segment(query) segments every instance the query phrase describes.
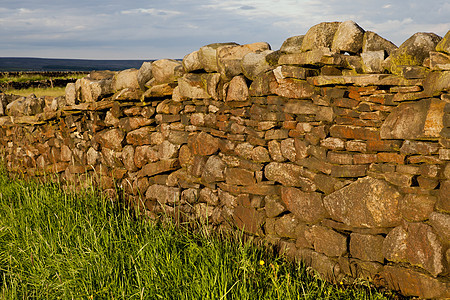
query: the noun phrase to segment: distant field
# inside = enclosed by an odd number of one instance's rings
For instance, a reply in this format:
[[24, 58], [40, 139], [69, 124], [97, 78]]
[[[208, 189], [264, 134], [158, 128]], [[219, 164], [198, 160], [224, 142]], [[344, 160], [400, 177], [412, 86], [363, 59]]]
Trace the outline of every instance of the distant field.
[[81, 71], [104, 70], [122, 70], [132, 68], [139, 68], [144, 61], [152, 61], [151, 59], [147, 60], [97, 60], [75, 59], [61, 59], [39, 58], [26, 58], [4, 57], [0, 57], [0, 72], [13, 71]]

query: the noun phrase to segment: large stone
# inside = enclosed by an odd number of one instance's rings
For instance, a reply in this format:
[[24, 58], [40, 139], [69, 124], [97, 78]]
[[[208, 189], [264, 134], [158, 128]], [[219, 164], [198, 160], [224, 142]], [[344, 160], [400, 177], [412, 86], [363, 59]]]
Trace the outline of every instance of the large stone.
[[293, 78], [276, 78], [278, 85], [271, 85], [270, 90], [273, 93], [283, 97], [301, 99], [310, 99], [314, 93], [314, 87], [307, 82], [306, 81]]
[[281, 217], [274, 222], [274, 226], [275, 232], [278, 236], [286, 238], [296, 238], [296, 228], [298, 225], [298, 221], [294, 215], [292, 214], [286, 214]]
[[383, 246], [383, 254], [387, 260], [400, 263], [405, 262], [415, 266], [421, 267], [429, 272], [435, 277], [445, 271], [444, 254], [444, 249], [438, 237], [433, 231], [431, 226], [421, 223], [406, 223], [391, 230], [385, 239]]
[[443, 121], [445, 102], [439, 99], [431, 98], [412, 103], [403, 103], [393, 110], [381, 126], [380, 135], [382, 139], [410, 139], [433, 138], [438, 138], [443, 127]]
[[227, 168], [225, 172], [225, 175], [227, 184], [234, 185], [240, 185], [244, 186], [256, 184], [256, 180], [254, 176], [254, 172], [253, 172], [249, 170], [238, 168]]
[[441, 92], [444, 91], [450, 91], [450, 71], [433, 71], [435, 72], [430, 72], [426, 77], [423, 83], [423, 89], [424, 87], [423, 95], [426, 96], [438, 96], [443, 93]]
[[340, 23], [334, 37], [331, 47], [333, 51], [342, 52], [354, 53], [358, 53], [361, 51], [363, 42], [364, 30], [357, 24], [351, 20]]
[[272, 162], [267, 165], [264, 170], [264, 174], [267, 179], [279, 182], [283, 185], [288, 186], [300, 187], [307, 192], [311, 192], [316, 190], [315, 184], [309, 179], [303, 176], [306, 175], [303, 167], [297, 165], [280, 163], [276, 162]]
[[439, 52], [443, 52], [449, 54], [450, 54], [450, 30], [449, 30], [441, 41], [437, 44], [435, 49]]
[[437, 198], [431, 195], [410, 194], [406, 194], [400, 202], [400, 211], [404, 219], [411, 221], [423, 221], [427, 219], [433, 211]]
[[209, 134], [204, 132], [201, 132], [190, 139], [190, 146], [192, 150], [193, 154], [205, 156], [208, 156], [213, 154], [217, 152], [219, 148], [219, 139], [215, 138]]
[[38, 98], [33, 94], [25, 98], [25, 96], [13, 101], [6, 105], [6, 115], [17, 117], [18, 116], [28, 116], [37, 114], [42, 112], [45, 106], [44, 98]]
[[121, 151], [122, 149], [122, 143], [125, 137], [125, 133], [122, 130], [118, 129], [109, 129], [111, 130], [106, 130], [101, 132], [97, 134], [97, 141], [104, 147], [117, 151]]
[[311, 242], [313, 246], [315, 251], [322, 253], [328, 256], [340, 256], [344, 255], [347, 251], [347, 237], [331, 229], [322, 226], [314, 225], [309, 231], [306, 237]]
[[245, 79], [244, 76], [236, 76], [230, 81], [227, 92], [226, 101], [245, 101], [248, 99], [249, 93], [248, 87]]
[[179, 168], [179, 163], [178, 159], [170, 159], [168, 160], [162, 160], [144, 165], [140, 171], [138, 173], [138, 177], [149, 176], [149, 177], [166, 172], [175, 170]]
[[397, 290], [406, 296], [412, 296], [419, 297], [423, 299], [446, 299], [450, 298], [450, 283], [436, 279], [419, 271], [396, 266], [385, 266], [381, 276], [385, 281], [390, 289]]
[[363, 69], [365, 73], [382, 73], [383, 69], [382, 65], [385, 58], [385, 54], [383, 49], [378, 51], [367, 51], [362, 53], [361, 56], [363, 64]]
[[152, 200], [156, 200], [159, 204], [170, 204], [177, 203], [180, 199], [181, 194], [180, 192], [180, 188], [170, 187], [163, 185], [155, 184], [150, 186], [149, 187], [145, 194], [146, 199]]
[[65, 90], [65, 94], [66, 104], [71, 106], [77, 104], [78, 99], [77, 98], [76, 86], [75, 83], [68, 83], [66, 86]]
[[307, 32], [303, 39], [301, 48], [303, 52], [316, 49], [322, 47], [331, 48], [334, 36], [341, 22], [324, 22], [316, 25], [310, 28]]
[[376, 261], [382, 263], [384, 262], [383, 250], [383, 244], [384, 238], [380, 235], [374, 235], [355, 233], [350, 234], [350, 253], [352, 257], [357, 258], [368, 261]]
[[153, 78], [152, 69], [152, 62], [143, 62], [143, 63], [140, 68], [137, 75], [137, 79], [139, 86], [141, 90], [145, 90], [145, 84]]
[[108, 79], [94, 80], [88, 76], [80, 79], [81, 98], [81, 102], [93, 102], [97, 101], [101, 97], [106, 96], [113, 93], [113, 88], [112, 79]]
[[320, 194], [315, 192], [311, 192], [307, 193], [295, 188], [289, 187], [281, 187], [281, 193], [282, 201], [288, 210], [298, 217], [300, 221], [313, 224], [318, 222], [327, 217], [327, 213], [324, 207], [322, 202], [322, 198]]
[[137, 168], [134, 162], [135, 151], [133, 146], [129, 145], [127, 145], [123, 148], [122, 155], [123, 163], [126, 169], [129, 171], [133, 172], [137, 170]]
[[117, 73], [116, 74], [113, 81], [113, 90], [116, 91], [121, 90], [127, 88], [134, 89], [138, 89], [140, 88], [138, 80], [138, 76], [139, 70], [132, 68], [134, 69], [128, 69], [121, 71]]
[[169, 59], [162, 59], [156, 61], [152, 63], [152, 71], [153, 77], [157, 83], [161, 84], [166, 83], [170, 83], [174, 82], [183, 75], [184, 71], [183, 67], [181, 62], [175, 60]]
[[268, 218], [273, 218], [278, 216], [286, 211], [286, 209], [282, 203], [281, 202], [280, 196], [276, 195], [269, 195], [264, 198], [265, 202], [265, 211]]
[[298, 53], [302, 52], [302, 45], [305, 35], [298, 35], [300, 36], [296, 36], [290, 37], [284, 41], [280, 49], [281, 52], [286, 53]]
[[381, 227], [392, 227], [400, 224], [400, 214], [398, 206], [401, 195], [396, 189], [384, 181], [370, 177], [364, 177], [349, 185], [329, 195], [324, 197], [323, 201], [325, 207], [332, 219], [354, 227], [366, 228]]
[[239, 205], [233, 209], [233, 218], [237, 227], [243, 231], [255, 234], [262, 234], [262, 228], [264, 220], [264, 215], [265, 217], [264, 211], [253, 209], [255, 208], [250, 208]]
[[129, 144], [136, 145], [140, 145], [151, 144], [151, 135], [154, 131], [154, 129], [150, 127], [146, 126], [148, 127], [142, 127], [138, 129], [132, 131], [127, 134], [126, 139], [127, 143]]
[[433, 33], [424, 33], [420, 32], [415, 34], [408, 39], [385, 60], [385, 68], [394, 74], [400, 74], [399, 66], [421, 66], [426, 58], [429, 57], [429, 51], [435, 51], [436, 46], [442, 38]]
[[226, 165], [220, 157], [216, 156], [210, 156], [206, 162], [201, 176], [203, 180], [209, 183], [215, 182], [218, 181], [222, 181], [225, 179], [224, 174], [224, 170], [225, 172]]
[[184, 56], [182, 63], [184, 68], [185, 72], [191, 72], [203, 69], [203, 67], [200, 61], [199, 55], [199, 51], [198, 50]]
[[206, 72], [218, 72], [219, 70], [217, 62], [217, 52], [218, 48], [225, 46], [234, 46], [239, 45], [236, 43], [213, 43], [215, 44], [211, 44], [201, 47], [199, 50], [198, 56], [203, 68]]
[[449, 245], [450, 243], [450, 215], [444, 213], [434, 212], [429, 215], [429, 220], [430, 224], [440, 237], [444, 245]]
[[156, 162], [159, 158], [158, 155], [158, 151], [156, 150], [151, 146], [147, 145], [142, 145], [144, 146], [137, 146], [134, 153], [134, 163], [138, 169], [139, 168], [140, 168], [148, 163], [152, 162]]
[[389, 56], [395, 49], [399, 48], [396, 45], [389, 41], [383, 38], [377, 34], [371, 31], [367, 31], [364, 33], [362, 49], [363, 53], [365, 52], [374, 51], [385, 51]]
[[445, 70], [450, 71], [450, 55], [448, 54], [443, 53], [439, 52], [430, 52], [430, 67], [432, 70], [436, 70], [440, 71], [441, 70]]
[[280, 55], [278, 63], [281, 65], [298, 65], [303, 66], [310, 67], [311, 65], [319, 67], [326, 65], [335, 65], [344, 67], [348, 65], [345, 59], [347, 56], [333, 52], [329, 48], [319, 47], [309, 51], [300, 53], [282, 54]]
[[197, 74], [191, 73], [190, 74], [186, 74], [182, 77], [178, 79], [179, 91], [180, 95], [182, 99], [206, 99], [211, 98], [218, 99], [217, 86], [219, 82], [220, 78], [220, 73]]
[[267, 50], [257, 53], [253, 52], [246, 54], [242, 59], [241, 63], [242, 71], [245, 77], [251, 80], [255, 80], [256, 76], [263, 72], [270, 70], [272, 68], [266, 59], [267, 55], [273, 52], [272, 50]]
[[270, 49], [270, 44], [263, 42], [259, 42], [261, 43], [257, 43], [242, 45], [227, 45], [217, 48], [217, 62], [218, 70], [222, 78], [226, 80], [238, 75], [242, 73], [241, 60], [242, 62], [243, 57], [249, 53], [257, 53], [265, 51]]

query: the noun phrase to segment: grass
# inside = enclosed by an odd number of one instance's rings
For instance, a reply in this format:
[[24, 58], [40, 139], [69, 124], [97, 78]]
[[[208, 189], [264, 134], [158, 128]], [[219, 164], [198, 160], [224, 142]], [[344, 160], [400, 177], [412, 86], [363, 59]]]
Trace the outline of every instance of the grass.
[[393, 294], [380, 292], [363, 285], [337, 286], [324, 282], [303, 267], [289, 262], [254, 244], [244, 241], [239, 234], [233, 237], [207, 233], [203, 230], [194, 231], [168, 224], [162, 225], [139, 216], [117, 203], [102, 198], [93, 188], [75, 193], [64, 193], [57, 184], [41, 184], [28, 180], [10, 180], [4, 171], [0, 171], [0, 299], [7, 299], [393, 299]]
[[7, 94], [12, 94], [26, 97], [30, 95], [30, 94], [34, 94], [38, 97], [50, 96], [53, 97], [64, 96], [65, 94], [65, 87], [56, 87], [52, 88], [37, 88], [15, 89], [8, 89], [3, 92]]
[[69, 74], [66, 76], [59, 76], [51, 77], [44, 74], [29, 74], [23, 73], [25, 74], [21, 74], [18, 76], [7, 76], [9, 75], [0, 76], [0, 84], [4, 83], [17, 82], [24, 82], [41, 81], [46, 80], [51, 78], [52, 80], [63, 79], [78, 79], [82, 78], [86, 76], [86, 74]]

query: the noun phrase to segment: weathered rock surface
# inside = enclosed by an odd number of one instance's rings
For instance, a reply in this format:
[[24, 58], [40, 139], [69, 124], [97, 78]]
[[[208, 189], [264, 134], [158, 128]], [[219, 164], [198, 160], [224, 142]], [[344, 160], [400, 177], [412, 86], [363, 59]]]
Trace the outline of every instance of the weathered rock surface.
[[280, 49], [281, 52], [286, 53], [298, 53], [302, 52], [302, 45], [305, 35], [298, 35], [300, 36], [296, 36], [290, 37], [284, 41]]
[[398, 225], [400, 222], [399, 210], [398, 206], [401, 195], [396, 189], [384, 181], [369, 177], [364, 177], [349, 185], [323, 198], [324, 205], [331, 218], [338, 221], [354, 227], [364, 228], [385, 227], [392, 227]]
[[406, 223], [395, 228], [386, 236], [383, 246], [383, 253], [387, 260], [398, 262], [406, 262], [412, 265], [418, 266], [428, 271], [435, 277], [444, 271], [445, 271], [444, 249], [438, 237], [433, 231], [431, 226], [421, 223]]
[[155, 81], [160, 84], [166, 83], [170, 83], [175, 82], [178, 78], [182, 76], [184, 71], [183, 68], [182, 63], [178, 61], [169, 59], [162, 59], [156, 61], [152, 63], [152, 74]]
[[346, 21], [339, 24], [338, 28], [334, 36], [331, 48], [334, 51], [341, 52], [356, 53], [360, 53], [363, 45], [363, 41], [364, 31], [359, 25], [352, 21]]
[[450, 54], [450, 30], [449, 30], [444, 37], [436, 46], [436, 51], [445, 53]]
[[299, 189], [294, 188], [290, 187], [282, 187], [281, 192], [281, 197], [282, 201], [287, 209], [293, 213], [300, 221], [307, 223], [313, 224], [319, 222], [327, 216], [327, 213], [323, 206], [321, 194], [314, 192], [304, 192]]
[[302, 43], [302, 53], [307, 51], [312, 50], [323, 47], [331, 48], [334, 36], [341, 22], [324, 22], [311, 27], [308, 31], [304, 37]]
[[375, 33], [370, 31], [367, 31], [364, 33], [362, 49], [363, 53], [365, 52], [374, 51], [385, 51], [389, 57], [390, 54], [399, 47]]

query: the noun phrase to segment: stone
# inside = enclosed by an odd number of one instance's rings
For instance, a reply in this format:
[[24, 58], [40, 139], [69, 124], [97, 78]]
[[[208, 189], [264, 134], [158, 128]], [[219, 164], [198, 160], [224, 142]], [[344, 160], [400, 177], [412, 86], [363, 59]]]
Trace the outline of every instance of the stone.
[[179, 92], [182, 99], [206, 99], [211, 98], [218, 99], [217, 91], [217, 87], [220, 77], [220, 73], [209, 73], [207, 74], [186, 74], [182, 77], [178, 79]]
[[241, 143], [237, 145], [236, 146], [234, 150], [235, 154], [238, 156], [248, 160], [252, 159], [252, 157], [254, 146], [249, 143], [245, 142], [247, 143]]
[[143, 62], [143, 63], [139, 69], [138, 72], [137, 77], [137, 81], [140, 88], [140, 89], [144, 91], [146, 88], [145, 89], [145, 84], [150, 81], [153, 77], [152, 70], [152, 62]]
[[379, 51], [371, 51], [363, 52], [361, 55], [362, 60], [363, 64], [363, 69], [364, 73], [382, 73], [384, 68], [383, 67], [383, 62], [385, 58], [385, 54], [383, 49]]
[[396, 45], [389, 41], [383, 38], [377, 34], [371, 31], [367, 31], [364, 33], [362, 49], [363, 53], [371, 51], [385, 51], [389, 57], [390, 56], [392, 52], [398, 48]]
[[332, 219], [354, 227], [364, 228], [385, 227], [392, 227], [400, 224], [400, 214], [398, 206], [401, 195], [396, 189], [384, 181], [370, 177], [364, 177], [329, 195], [323, 198], [324, 206]]
[[264, 201], [265, 199], [265, 209], [266, 215], [268, 218], [272, 218], [277, 217], [283, 213], [287, 211], [283, 204], [282, 205], [280, 196], [276, 195], [267, 195], [269, 196], [265, 196]]
[[[343, 140], [339, 138], [328, 137], [328, 138], [321, 140], [320, 144], [321, 146], [330, 150], [344, 150], [345, 148], [345, 144]], [[351, 151], [350, 149], [349, 151]]]
[[7, 115], [16, 117], [21, 116], [28, 116], [35, 115], [42, 112], [45, 106], [44, 98], [38, 98], [33, 94], [27, 97], [21, 97], [13, 101], [6, 105], [6, 113]]
[[350, 20], [340, 23], [335, 33], [332, 44], [331, 49], [337, 52], [346, 52], [354, 54], [361, 52], [363, 42], [364, 30], [357, 24], [353, 21]]
[[148, 127], [142, 127], [138, 129], [134, 130], [130, 132], [126, 135], [126, 140], [127, 144], [138, 145], [142, 145], [151, 144], [151, 135], [154, 131], [154, 129], [150, 127], [146, 126]]
[[448, 246], [450, 243], [450, 215], [445, 213], [433, 212], [429, 215], [429, 222], [431, 226], [432, 226], [434, 230], [440, 237], [443, 244]]
[[160, 98], [172, 95], [175, 87], [177, 83], [162, 83], [164, 84], [160, 84], [149, 86], [148, 85], [149, 89], [142, 94], [141, 99], [143, 101], [148, 98]]
[[374, 261], [382, 263], [384, 262], [383, 250], [383, 245], [384, 237], [380, 235], [374, 235], [355, 233], [351, 233], [350, 238], [350, 243], [349, 247], [351, 256], [363, 260], [370, 261]]
[[304, 52], [322, 47], [331, 48], [332, 44], [335, 34], [338, 29], [340, 22], [325, 22], [312, 26], [307, 32], [303, 39], [301, 48], [302, 52]]
[[219, 204], [219, 199], [216, 192], [213, 190], [207, 187], [206, 187], [202, 189], [201, 188], [199, 195], [199, 202], [204, 202], [208, 204], [208, 205], [215, 206]]
[[313, 225], [306, 236], [307, 239], [310, 240], [313, 245], [315, 251], [322, 253], [328, 256], [332, 256], [336, 257], [344, 255], [347, 251], [347, 237], [331, 229], [317, 225]]
[[149, 177], [166, 172], [175, 170], [179, 168], [179, 163], [178, 159], [171, 159], [167, 160], [160, 160], [156, 162], [152, 163], [149, 163], [143, 166], [141, 170], [138, 173], [138, 177], [149, 176]]
[[122, 149], [122, 143], [125, 137], [125, 133], [122, 130], [118, 129], [109, 129], [111, 130], [106, 130], [98, 133], [96, 136], [97, 141], [104, 147], [117, 151], [121, 151]]
[[64, 144], [62, 145], [61, 146], [61, 160], [64, 161], [71, 161], [73, 156], [72, 153], [72, 152], [68, 146]]
[[208, 158], [202, 172], [201, 177], [204, 181], [210, 183], [218, 181], [222, 181], [226, 179], [224, 175], [226, 167], [225, 163], [223, 161], [220, 157], [213, 155]]
[[280, 146], [282, 155], [287, 159], [293, 162], [296, 161], [296, 149], [294, 143], [294, 139], [292, 138], [288, 139], [286, 139], [282, 140]]
[[267, 165], [264, 169], [264, 174], [267, 179], [270, 180], [276, 181], [280, 183], [285, 186], [290, 186], [299, 187], [308, 192], [313, 192], [316, 188], [315, 184], [309, 179], [303, 176], [305, 173], [302, 167], [297, 165], [284, 163], [272, 162]]
[[388, 288], [400, 291], [403, 295], [419, 297], [423, 299], [446, 299], [450, 298], [450, 283], [436, 279], [418, 271], [397, 266], [393, 266], [385, 265], [381, 276], [387, 284]]
[[280, 217], [281, 218], [275, 220], [274, 225], [274, 229], [276, 234], [281, 237], [288, 238], [296, 238], [296, 228], [298, 224], [298, 220], [291, 214], [287, 214]]
[[66, 104], [69, 105], [74, 105], [78, 104], [78, 99], [77, 94], [76, 87], [75, 83], [68, 83], [66, 86], [65, 90], [65, 94]]
[[433, 212], [435, 204], [437, 200], [436, 197], [429, 195], [407, 194], [403, 198], [400, 202], [400, 211], [403, 218], [409, 221], [423, 221], [428, 219], [429, 215]]
[[134, 162], [134, 158], [135, 154], [134, 147], [130, 145], [126, 145], [123, 149], [122, 154], [123, 163], [126, 169], [131, 172], [137, 171], [137, 168]]
[[314, 88], [307, 82], [303, 80], [300, 80], [293, 78], [280, 79], [276, 78], [278, 85], [271, 86], [270, 91], [273, 93], [283, 97], [301, 99], [310, 99], [314, 93]]
[[423, 90], [423, 96], [439, 96], [444, 91], [450, 91], [450, 71], [435, 71], [427, 74], [427, 75], [423, 83], [424, 92]]
[[435, 50], [439, 52], [444, 52], [442, 53], [450, 54], [450, 30], [449, 30], [444, 37], [436, 46]]
[[298, 35], [300, 36], [296, 36], [290, 37], [284, 41], [280, 49], [281, 52], [286, 53], [298, 53], [302, 52], [302, 45], [305, 35]]
[[271, 160], [269, 155], [269, 151], [264, 147], [260, 146], [256, 146], [258, 147], [253, 148], [251, 158], [252, 156], [252, 160], [256, 162], [270, 162]]
[[235, 76], [230, 82], [228, 88], [226, 97], [226, 101], [245, 101], [248, 99], [249, 93], [248, 87], [245, 79], [244, 76]]
[[79, 82], [80, 86], [80, 102], [96, 102], [100, 98], [111, 94], [114, 92], [112, 84], [113, 80], [109, 78], [105, 79], [97, 80], [92, 79], [92, 77], [88, 76], [87, 77], [81, 78]]
[[112, 86], [113, 91], [118, 91], [126, 88], [135, 89], [140, 89], [139, 83], [138, 80], [138, 76], [139, 70], [133, 68], [117, 72], [114, 77], [112, 84], [113, 88]]
[[439, 240], [438, 236], [434, 233], [431, 226], [421, 223], [406, 223], [391, 230], [386, 237], [383, 244], [383, 252], [384, 256], [387, 260], [399, 263], [404, 262], [420, 267], [426, 270], [435, 277], [445, 271], [444, 256], [444, 250], [442, 245]]
[[287, 209], [293, 213], [300, 221], [311, 224], [317, 223], [323, 219], [328, 216], [322, 202], [322, 198], [320, 194], [315, 192], [304, 192], [298, 189], [291, 187], [281, 187], [281, 197], [282, 201]]
[[279, 79], [292, 78], [301, 79], [305, 80], [307, 77], [319, 75], [318, 71], [314, 69], [288, 65], [283, 65], [279, 66], [273, 70], [275, 77], [275, 78]]
[[319, 47], [309, 51], [300, 53], [284, 54], [280, 55], [278, 63], [281, 65], [298, 65], [308, 67], [314, 66], [321, 67], [325, 65], [329, 65], [340, 66], [344, 67], [347, 66], [346, 56], [332, 52], [329, 48]]
[[227, 45], [217, 48], [217, 62], [218, 70], [221, 75], [221, 78], [225, 80], [230, 79], [242, 73], [241, 62], [244, 56], [250, 53], [257, 53], [265, 51], [270, 49], [270, 45], [264, 42], [256, 43], [242, 45]]
[[190, 139], [190, 144], [189, 144], [192, 150], [193, 154], [197, 155], [208, 156], [213, 154], [217, 152], [219, 148], [219, 140], [211, 135], [207, 133], [203, 132], [201, 132]]
[[252, 96], [266, 96], [270, 94], [270, 86], [273, 82], [274, 83], [276, 84], [276, 80], [274, 75], [272, 71], [271, 70], [269, 71], [263, 72], [256, 76], [250, 86], [249, 91], [249, 95]]
[[185, 55], [182, 61], [182, 64], [186, 73], [187, 73], [204, 69], [203, 68], [203, 64], [202, 66], [199, 55], [199, 50], [198, 50]]
[[158, 147], [158, 157], [163, 160], [165, 159], [169, 159], [173, 158], [178, 157], [179, 150], [179, 146], [173, 144], [167, 140], [164, 140]]
[[247, 54], [242, 58], [241, 65], [242, 71], [245, 77], [251, 80], [253, 80], [261, 73], [268, 71], [272, 68], [265, 58], [274, 51], [271, 50], [267, 50], [257, 53], [252, 52]]
[[90, 147], [87, 152], [86, 155], [86, 159], [88, 164], [92, 166], [95, 166], [99, 160], [100, 158], [100, 153], [94, 149], [95, 148]]
[[180, 199], [181, 194], [180, 192], [180, 188], [170, 187], [163, 185], [155, 184], [150, 186], [149, 187], [145, 194], [146, 199], [151, 200], [155, 200], [160, 204], [171, 204], [178, 203]]
[[142, 90], [138, 89], [125, 88], [117, 92], [112, 96], [112, 100], [117, 101], [127, 101], [131, 100], [132, 101], [139, 100], [142, 98], [143, 94]]
[[239, 44], [235, 43], [213, 43], [215, 44], [211, 44], [201, 47], [199, 50], [198, 56], [203, 69], [207, 72], [218, 72], [219, 70], [217, 62], [217, 52], [218, 48], [225, 46], [236, 46]]
[[264, 211], [259, 211], [253, 208], [249, 208], [242, 206], [238, 206], [233, 209], [233, 214], [232, 216], [234, 220], [237, 227], [245, 232], [260, 235], [262, 234], [262, 230], [264, 219]]
[[430, 67], [431, 69], [436, 71], [443, 70], [450, 71], [450, 55], [438, 52], [430, 52]]
[[254, 176], [254, 172], [245, 169], [237, 168], [227, 168], [225, 171], [225, 176], [227, 184], [234, 185], [243, 185], [243, 186], [255, 184], [256, 180]]
[[441, 182], [441, 186], [439, 190], [438, 199], [436, 206], [437, 209], [445, 212], [450, 213], [450, 196], [449, 198], [450, 192], [450, 180], [446, 180], [446, 181]]
[[437, 153], [439, 149], [439, 145], [436, 143], [425, 142], [409, 140], [405, 140], [403, 143], [402, 147], [400, 149], [400, 153], [403, 154], [410, 155], [414, 154], [429, 155]]
[[271, 159], [277, 162], [282, 162], [286, 160], [282, 154], [281, 149], [281, 145], [279, 141], [275, 140], [272, 140], [268, 142], [268, 148]]
[[429, 57], [429, 52], [434, 50], [442, 38], [433, 33], [428, 33], [418, 32], [406, 40], [398, 49], [394, 50], [390, 56], [385, 60], [385, 68], [389, 71], [394, 74], [400, 74], [398, 67], [407, 65], [408, 66], [421, 66], [426, 58]]
[[163, 59], [152, 62], [152, 71], [153, 77], [158, 84], [170, 83], [175, 82], [178, 78], [182, 76], [184, 72], [183, 67], [181, 62], [175, 60], [169, 59]]
[[381, 139], [409, 139], [438, 138], [443, 127], [443, 121], [445, 102], [439, 99], [432, 98], [430, 99], [425, 99], [411, 103], [402, 103], [392, 111], [386, 119], [381, 127], [380, 134]]
[[145, 146], [137, 146], [134, 152], [134, 163], [137, 168], [140, 168], [146, 164], [151, 162], [155, 162], [159, 160], [158, 151], [153, 148], [154, 147], [147, 145], [143, 145]]

